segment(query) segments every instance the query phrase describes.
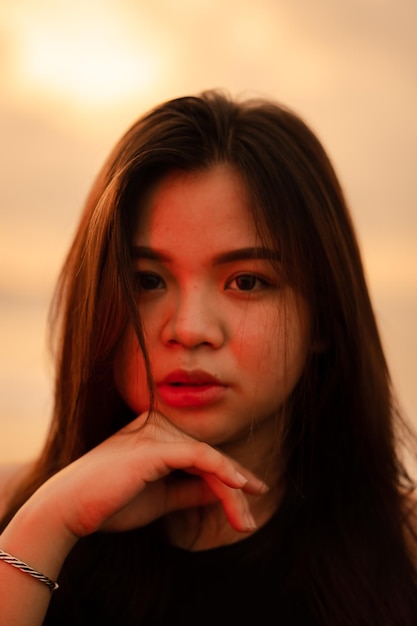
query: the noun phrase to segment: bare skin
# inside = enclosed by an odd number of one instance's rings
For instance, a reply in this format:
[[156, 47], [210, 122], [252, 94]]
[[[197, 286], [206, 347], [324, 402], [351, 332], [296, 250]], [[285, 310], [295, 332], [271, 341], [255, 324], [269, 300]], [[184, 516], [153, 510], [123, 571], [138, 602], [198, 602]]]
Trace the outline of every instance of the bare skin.
[[[260, 496], [269, 490], [265, 484], [235, 461], [211, 447], [188, 436], [159, 414], [148, 419], [144, 413], [122, 430], [61, 471], [43, 485], [20, 510], [0, 537], [0, 547], [55, 580], [67, 555], [81, 537], [97, 531], [122, 531], [143, 526], [158, 518], [178, 509], [198, 507], [219, 502], [232, 528], [239, 533], [252, 532], [256, 526], [248, 505], [246, 494]], [[4, 563], [0, 563], [0, 597], [2, 607], [0, 626], [41, 626], [51, 597], [48, 588], [36, 580]], [[175, 470], [183, 470], [198, 477], [195, 481], [170, 481], [165, 479]]]

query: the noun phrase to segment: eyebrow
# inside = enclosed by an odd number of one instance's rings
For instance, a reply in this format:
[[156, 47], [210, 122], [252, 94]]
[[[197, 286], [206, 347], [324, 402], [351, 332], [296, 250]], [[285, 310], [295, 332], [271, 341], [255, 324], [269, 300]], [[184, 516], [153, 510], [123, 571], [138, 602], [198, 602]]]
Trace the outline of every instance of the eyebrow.
[[[235, 261], [259, 259], [274, 260], [279, 260], [279, 254], [277, 250], [265, 247], [246, 247], [244, 248], [236, 249], [216, 254], [213, 258], [213, 265], [220, 265], [230, 263]], [[173, 260], [167, 253], [147, 246], [133, 246], [132, 250], [133, 258], [137, 259], [141, 258], [165, 262], [169, 262]]]

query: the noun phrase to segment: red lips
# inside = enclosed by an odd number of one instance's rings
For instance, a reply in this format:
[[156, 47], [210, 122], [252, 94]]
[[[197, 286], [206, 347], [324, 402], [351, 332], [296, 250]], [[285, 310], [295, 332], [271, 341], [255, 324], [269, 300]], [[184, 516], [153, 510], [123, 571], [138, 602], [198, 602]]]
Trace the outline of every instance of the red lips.
[[216, 378], [212, 375], [202, 370], [177, 370], [172, 372], [167, 376], [157, 385], [159, 394], [164, 403], [169, 406], [177, 408], [192, 409], [196, 409], [219, 402], [224, 396], [227, 390], [227, 386], [223, 384]]
[[210, 374], [202, 370], [195, 370], [189, 371], [181, 370], [177, 370], [170, 373], [166, 378], [162, 380], [160, 384], [181, 385], [221, 385], [220, 381]]

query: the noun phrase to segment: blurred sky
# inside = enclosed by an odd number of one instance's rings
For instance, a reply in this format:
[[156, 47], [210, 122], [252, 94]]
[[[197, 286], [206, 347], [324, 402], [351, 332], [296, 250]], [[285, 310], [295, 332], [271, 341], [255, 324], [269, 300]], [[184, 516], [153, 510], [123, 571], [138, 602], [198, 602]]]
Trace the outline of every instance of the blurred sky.
[[46, 314], [53, 287], [91, 182], [114, 142], [141, 113], [163, 100], [213, 87], [227, 88], [233, 95], [273, 97], [296, 110], [315, 130], [329, 152], [345, 190], [357, 228], [375, 308], [395, 384], [406, 412], [417, 425], [417, 176], [417, 2], [413, 0], [87, 0], [0, 0], [0, 460], [24, 459], [38, 452], [46, 433], [51, 406], [52, 370], [46, 343]]

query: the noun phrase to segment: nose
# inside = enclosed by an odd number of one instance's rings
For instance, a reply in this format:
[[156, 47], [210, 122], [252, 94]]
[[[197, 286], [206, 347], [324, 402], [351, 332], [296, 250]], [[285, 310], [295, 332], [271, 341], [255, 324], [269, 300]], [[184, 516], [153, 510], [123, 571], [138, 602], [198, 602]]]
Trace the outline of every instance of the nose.
[[196, 285], [192, 287], [179, 291], [171, 304], [171, 309], [162, 330], [162, 339], [164, 343], [180, 345], [188, 349], [193, 349], [205, 345], [217, 350], [225, 342], [226, 331], [225, 324], [222, 318], [221, 311], [214, 295]]

